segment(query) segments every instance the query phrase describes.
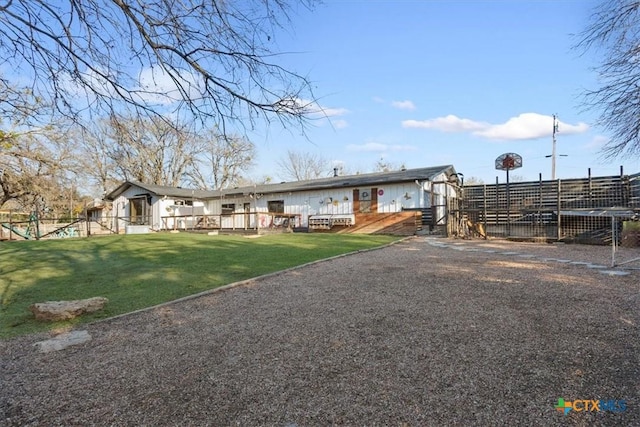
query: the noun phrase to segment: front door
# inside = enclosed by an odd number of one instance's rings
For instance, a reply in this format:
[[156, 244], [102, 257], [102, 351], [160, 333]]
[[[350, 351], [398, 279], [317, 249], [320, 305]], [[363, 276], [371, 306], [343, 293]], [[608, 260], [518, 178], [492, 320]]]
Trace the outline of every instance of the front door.
[[359, 213], [360, 211], [360, 193], [359, 189], [354, 189], [353, 192], [353, 213]]
[[148, 216], [149, 212], [149, 209], [146, 196], [141, 197], [137, 197], [129, 199], [130, 213], [130, 223], [136, 225], [149, 225], [149, 220]]

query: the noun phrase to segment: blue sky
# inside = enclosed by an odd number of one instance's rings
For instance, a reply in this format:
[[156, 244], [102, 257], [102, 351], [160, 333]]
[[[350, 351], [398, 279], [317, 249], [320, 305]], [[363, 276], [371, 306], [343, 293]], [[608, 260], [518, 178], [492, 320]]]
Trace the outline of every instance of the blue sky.
[[477, 177], [491, 184], [497, 177], [504, 182], [505, 173], [494, 169], [495, 158], [506, 152], [515, 152], [523, 156], [523, 167], [511, 173], [528, 180], [551, 178], [551, 160], [544, 157], [552, 151], [552, 114], [558, 114], [557, 152], [568, 157], [558, 157], [556, 175], [560, 178], [583, 177], [590, 166], [593, 175], [615, 175], [623, 164], [626, 173], [640, 172], [640, 159], [617, 159], [609, 163], [601, 159], [599, 149], [607, 140], [607, 135], [593, 125], [597, 113], [580, 111], [580, 94], [583, 89], [596, 87], [595, 56], [591, 53], [581, 56], [570, 48], [576, 41], [574, 34], [584, 29], [595, 2], [584, 0], [411, 1], [407, 0], [384, 1], [328, 0], [310, 11], [302, 8], [292, 18], [292, 26], [277, 37], [278, 49], [290, 53], [281, 57], [283, 65], [309, 77], [313, 84], [319, 107], [324, 109], [329, 119], [315, 119], [303, 137], [296, 129], [284, 130], [275, 127], [254, 133], [251, 138], [258, 148], [258, 163], [250, 174], [256, 178], [267, 174], [279, 180], [277, 162], [290, 150], [318, 154], [333, 162], [344, 164], [349, 172], [370, 172], [379, 159], [411, 168], [450, 164], [467, 177]]

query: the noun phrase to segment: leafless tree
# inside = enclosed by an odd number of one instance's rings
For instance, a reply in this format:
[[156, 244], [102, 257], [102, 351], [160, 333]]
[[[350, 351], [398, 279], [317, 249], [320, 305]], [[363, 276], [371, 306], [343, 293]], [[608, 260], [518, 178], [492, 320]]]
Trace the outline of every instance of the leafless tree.
[[62, 0], [54, 2], [47, 0], [3, 0], [0, 4], [0, 63], [4, 72], [0, 77], [0, 113], [6, 114], [30, 104], [21, 102], [24, 94], [50, 101], [54, 108], [79, 122], [91, 112], [101, 115], [145, 113], [165, 117], [168, 112], [183, 118], [189, 113], [226, 133], [226, 125], [231, 122], [251, 127], [259, 118], [303, 125], [313, 98], [307, 77], [279, 64], [275, 35], [290, 26], [293, 7], [312, 7], [316, 0], [259, 0], [251, 1], [159, 0]]
[[108, 120], [98, 120], [90, 127], [79, 128], [71, 135], [76, 151], [76, 169], [83, 178], [85, 183], [85, 190], [96, 196], [103, 195], [116, 188], [119, 183], [125, 179], [126, 175], [120, 173], [122, 169], [117, 167], [115, 155], [118, 151], [111, 136], [114, 132]]
[[475, 176], [471, 176], [467, 178], [466, 177], [464, 184], [467, 185], [480, 185], [485, 184], [484, 180], [481, 178]]
[[96, 189], [96, 193], [108, 192], [123, 180], [134, 180], [150, 184], [173, 186], [190, 185], [204, 189], [222, 189], [240, 183], [241, 175], [251, 167], [255, 158], [255, 146], [245, 138], [238, 136], [230, 136], [211, 131], [195, 131], [189, 126], [183, 123], [168, 124], [164, 119], [112, 116], [110, 120], [97, 122], [92, 129], [85, 129], [77, 135], [77, 155], [81, 167], [77, 168]]
[[406, 168], [404, 164], [398, 164], [391, 162], [388, 161], [383, 158], [379, 159], [374, 166], [374, 172], [385, 172], [398, 171]]
[[611, 140], [603, 149], [605, 157], [611, 158], [623, 155], [640, 156], [640, 0], [603, 0], [591, 16], [591, 24], [581, 33], [576, 48], [583, 52], [592, 51], [601, 56], [601, 63], [595, 68], [599, 73], [599, 88], [585, 91], [584, 104], [586, 109], [599, 111], [598, 124], [611, 133]]
[[10, 91], [14, 90], [0, 81], [0, 99], [6, 95], [5, 102], [13, 106], [12, 114], [5, 117], [0, 116], [0, 124], [4, 129], [0, 130], [0, 208], [9, 204], [20, 209], [29, 211], [43, 208], [47, 204], [51, 204], [65, 188], [66, 184], [72, 176], [74, 163], [72, 151], [68, 142], [69, 137], [68, 128], [58, 122], [50, 121], [44, 126], [33, 126], [33, 119], [42, 115], [49, 108], [45, 102], [27, 91], [23, 91], [18, 98], [12, 98], [5, 90]]
[[238, 136], [229, 136], [208, 132], [201, 139], [202, 152], [197, 155], [188, 176], [192, 184], [201, 189], [214, 189], [219, 190], [244, 183], [242, 173], [248, 171], [253, 164], [256, 156], [255, 144], [245, 138]]
[[143, 119], [132, 117], [121, 117], [113, 115], [109, 123], [110, 128], [109, 135], [111, 141], [104, 146], [115, 170], [120, 178], [126, 180], [135, 180], [149, 184], [173, 186], [180, 186], [186, 174], [195, 163], [197, 154], [203, 149], [198, 145], [198, 140], [186, 125], [177, 123], [169, 124], [165, 120], [155, 117]]
[[67, 145], [66, 136], [50, 129], [42, 129], [23, 133], [14, 133], [11, 139], [11, 144], [0, 151], [0, 207], [11, 201], [20, 208], [28, 211], [41, 209], [55, 201], [65, 189], [65, 183], [69, 182], [73, 161], [73, 156]]
[[305, 152], [299, 152], [288, 150], [286, 156], [278, 160], [277, 164], [280, 169], [278, 174], [281, 178], [286, 180], [301, 181], [320, 178], [321, 177], [330, 175], [330, 165], [328, 161], [319, 155]]

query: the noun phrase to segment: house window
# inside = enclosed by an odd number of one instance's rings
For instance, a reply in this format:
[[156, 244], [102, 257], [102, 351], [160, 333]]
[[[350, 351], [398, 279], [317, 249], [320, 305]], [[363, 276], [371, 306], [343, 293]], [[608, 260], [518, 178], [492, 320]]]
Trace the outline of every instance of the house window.
[[230, 215], [234, 213], [235, 209], [235, 204], [222, 204], [222, 214], [225, 215]]
[[275, 200], [271, 201], [268, 201], [268, 212], [273, 213], [284, 213], [284, 200]]

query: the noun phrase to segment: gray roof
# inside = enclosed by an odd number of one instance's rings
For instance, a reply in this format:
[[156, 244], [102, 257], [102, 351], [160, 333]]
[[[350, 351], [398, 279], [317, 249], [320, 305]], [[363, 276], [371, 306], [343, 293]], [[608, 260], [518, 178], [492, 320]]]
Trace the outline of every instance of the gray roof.
[[239, 194], [261, 193], [263, 194], [301, 191], [348, 187], [358, 187], [394, 183], [432, 180], [438, 175], [445, 173], [450, 176], [456, 174], [454, 167], [450, 165], [432, 167], [400, 170], [402, 171], [381, 172], [322, 178], [312, 180], [302, 181], [285, 182], [274, 184], [266, 184], [222, 190], [223, 195], [228, 196]]
[[266, 194], [273, 193], [292, 192], [327, 189], [331, 188], [356, 187], [380, 185], [395, 183], [432, 180], [444, 172], [447, 176], [456, 175], [456, 171], [452, 165], [438, 166], [397, 171], [362, 174], [330, 177], [304, 181], [285, 182], [273, 184], [264, 184], [226, 189], [221, 191], [213, 190], [196, 190], [164, 186], [146, 184], [134, 181], [127, 181], [106, 196], [106, 200], [113, 200], [133, 184], [151, 193], [162, 196], [181, 198], [187, 199], [193, 197], [197, 199], [207, 199], [225, 196], [246, 195], [256, 193]]
[[158, 196], [165, 196], [174, 198], [187, 199], [193, 198], [200, 199], [212, 198], [220, 195], [220, 191], [213, 191], [183, 188], [142, 183], [137, 181], [125, 181], [114, 190], [105, 196], [105, 200], [114, 200], [125, 191], [132, 186], [136, 186], [146, 191], [150, 194], [154, 194]]

